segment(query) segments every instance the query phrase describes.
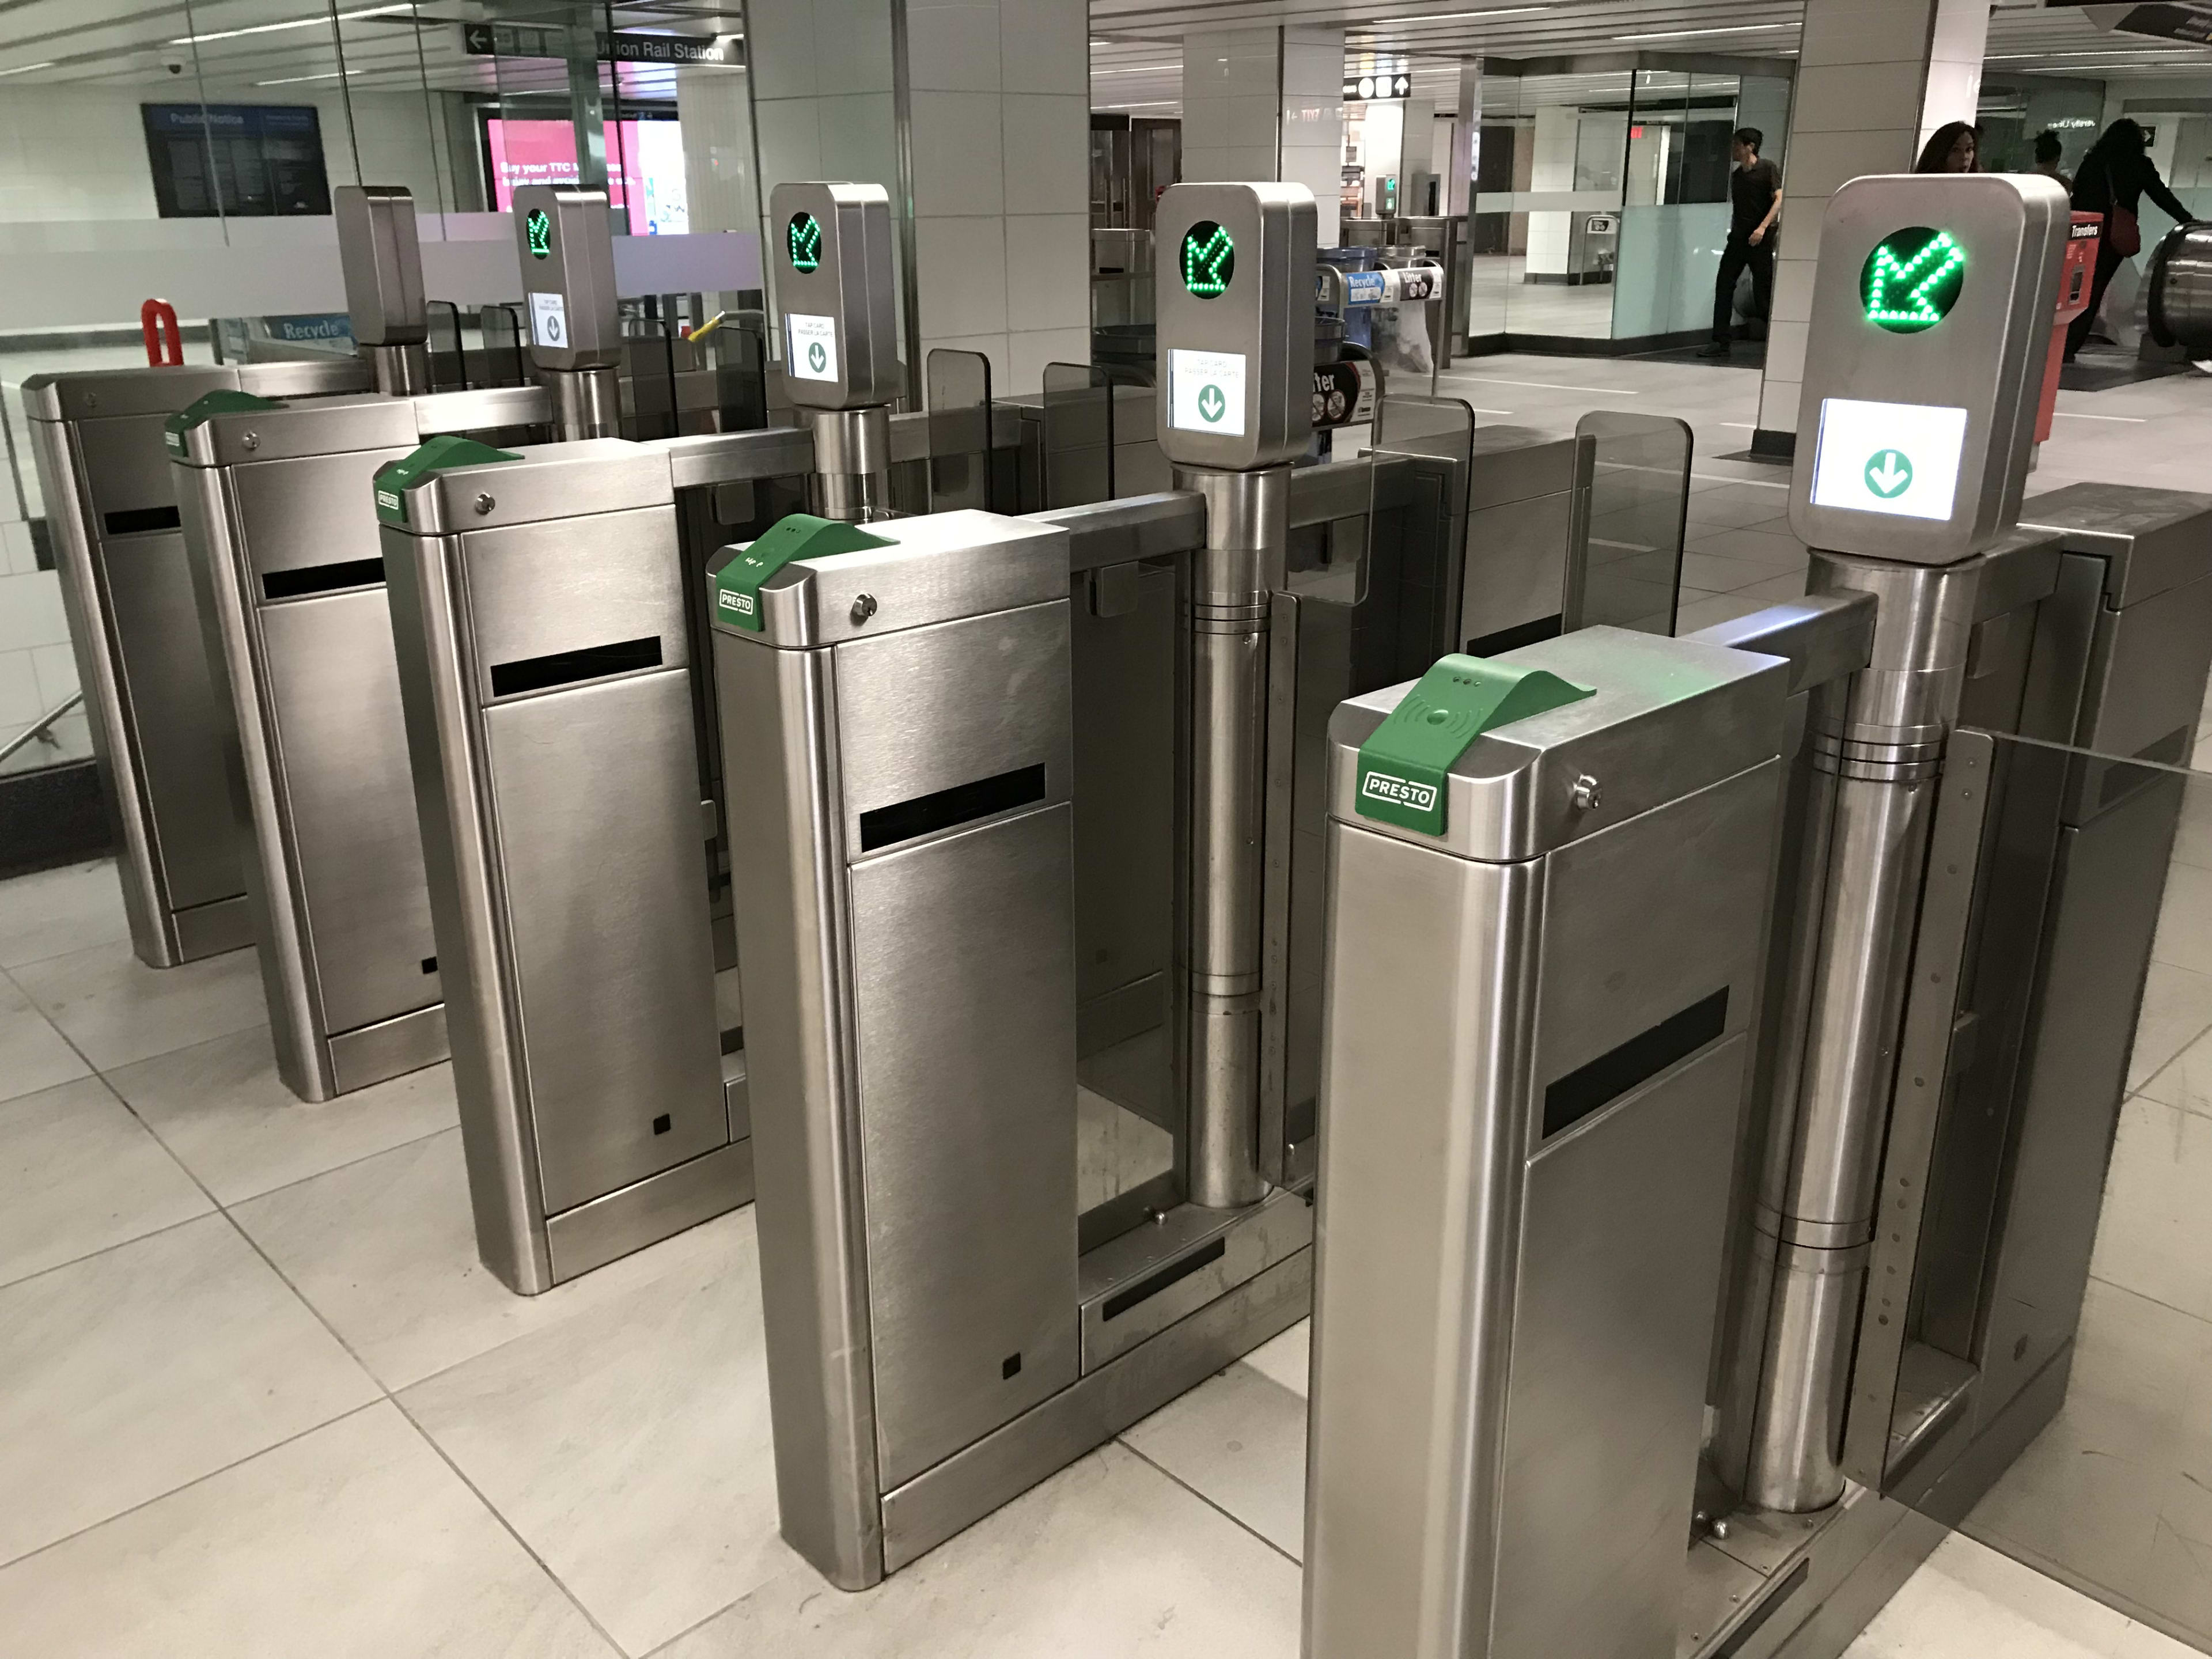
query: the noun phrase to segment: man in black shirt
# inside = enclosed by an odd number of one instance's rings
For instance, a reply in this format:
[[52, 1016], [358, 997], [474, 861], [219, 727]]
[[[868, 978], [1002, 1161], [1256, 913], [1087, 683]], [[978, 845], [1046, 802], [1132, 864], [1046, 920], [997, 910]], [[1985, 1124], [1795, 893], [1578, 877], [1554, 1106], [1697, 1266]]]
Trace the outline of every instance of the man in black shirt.
[[1765, 318], [1770, 312], [1775, 266], [1773, 230], [1781, 204], [1779, 168], [1759, 155], [1764, 134], [1756, 128], [1742, 127], [1733, 135], [1732, 152], [1735, 166], [1730, 174], [1731, 228], [1719, 264], [1716, 289], [1712, 343], [1698, 355], [1721, 360], [1729, 356], [1735, 287], [1741, 272], [1748, 267], [1753, 277], [1754, 313]]

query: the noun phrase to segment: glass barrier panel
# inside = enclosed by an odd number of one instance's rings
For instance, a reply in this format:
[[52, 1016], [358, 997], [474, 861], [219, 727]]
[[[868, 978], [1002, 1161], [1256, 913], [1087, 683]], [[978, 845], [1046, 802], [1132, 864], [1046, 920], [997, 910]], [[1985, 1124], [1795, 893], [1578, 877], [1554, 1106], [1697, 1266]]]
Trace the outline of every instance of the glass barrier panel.
[[937, 347], [925, 359], [927, 404], [930, 416], [929, 489], [932, 511], [966, 508], [992, 510], [994, 500], [990, 435], [992, 408], [990, 363], [984, 353]]
[[1107, 371], [1089, 364], [1048, 363], [1042, 375], [1044, 503], [1048, 508], [1082, 505], [1109, 500], [1113, 496], [1111, 404], [1112, 387]]
[[1594, 410], [1577, 422], [1577, 434], [1593, 439], [1595, 450], [1589, 506], [1578, 583], [1571, 578], [1570, 591], [1579, 588], [1579, 606], [1568, 618], [1567, 628], [1604, 624], [1662, 634], [1673, 633], [1679, 598], [1693, 440], [1688, 423], [1676, 418]]

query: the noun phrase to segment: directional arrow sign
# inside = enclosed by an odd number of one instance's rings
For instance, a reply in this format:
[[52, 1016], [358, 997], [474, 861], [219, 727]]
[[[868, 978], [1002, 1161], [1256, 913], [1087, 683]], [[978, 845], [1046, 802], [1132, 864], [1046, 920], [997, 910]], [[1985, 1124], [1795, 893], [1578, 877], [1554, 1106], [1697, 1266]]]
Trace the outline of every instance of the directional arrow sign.
[[811, 367], [818, 371], [825, 368], [827, 360], [825, 349], [821, 342], [816, 341], [809, 344], [807, 355]]
[[1218, 386], [1209, 384], [1202, 388], [1198, 397], [1198, 408], [1202, 417], [1210, 422], [1218, 422], [1226, 409], [1226, 401]]
[[1866, 464], [1864, 474], [1869, 487], [1879, 496], [1886, 500], [1896, 497], [1912, 483], [1913, 471], [1910, 460], [1900, 452], [1894, 449], [1884, 449], [1876, 453]]

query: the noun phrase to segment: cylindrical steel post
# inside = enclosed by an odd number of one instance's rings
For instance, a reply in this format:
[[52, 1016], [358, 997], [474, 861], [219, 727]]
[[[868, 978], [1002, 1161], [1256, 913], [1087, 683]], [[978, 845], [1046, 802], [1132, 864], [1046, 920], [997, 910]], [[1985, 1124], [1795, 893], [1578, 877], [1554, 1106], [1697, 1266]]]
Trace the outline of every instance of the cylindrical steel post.
[[1723, 1426], [1721, 1443], [1743, 1447], [1743, 1496], [1760, 1508], [1801, 1513], [1826, 1507], [1843, 1496], [1842, 1422], [1895, 1071], [1897, 1042], [1943, 742], [1959, 709], [1980, 558], [1931, 568], [1816, 552], [1811, 591], [1872, 591], [1878, 600], [1873, 656], [1841, 698], [1822, 697], [1814, 710], [1810, 738], [1817, 775], [1806, 849], [1796, 896], [1818, 906], [1817, 924], [1802, 927], [1785, 984], [1792, 1005], [1753, 1217], [1767, 1304], [1765, 1317], [1746, 1321], [1744, 1340], [1756, 1346], [1756, 1390], [1731, 1407], [1751, 1415], [1748, 1425]]
[[812, 509], [820, 517], [845, 522], [863, 523], [888, 512], [890, 506], [889, 409], [882, 405], [849, 410], [807, 410], [805, 413], [814, 440], [814, 465], [810, 489]]
[[541, 371], [542, 377], [552, 393], [556, 426], [562, 441], [620, 436], [621, 404], [619, 371], [612, 366], [584, 369]]
[[1183, 926], [1177, 957], [1184, 992], [1183, 1079], [1188, 1107], [1189, 1199], [1203, 1207], [1234, 1207], [1258, 1201], [1267, 1193], [1258, 1149], [1263, 937], [1263, 848], [1270, 595], [1283, 582], [1287, 546], [1290, 468], [1245, 471], [1179, 471], [1176, 485], [1200, 495], [1207, 509], [1206, 545], [1189, 562], [1184, 609], [1189, 690]]
[[371, 368], [377, 392], [393, 396], [413, 396], [429, 392], [431, 386], [428, 346], [422, 342], [403, 344], [370, 344], [361, 349]]

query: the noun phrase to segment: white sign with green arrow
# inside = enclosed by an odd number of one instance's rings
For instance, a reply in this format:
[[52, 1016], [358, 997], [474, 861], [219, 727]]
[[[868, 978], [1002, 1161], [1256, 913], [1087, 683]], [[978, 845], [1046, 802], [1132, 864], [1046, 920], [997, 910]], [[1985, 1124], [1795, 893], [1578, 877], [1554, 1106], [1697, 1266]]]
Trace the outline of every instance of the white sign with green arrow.
[[1965, 409], [1832, 398], [1823, 400], [1811, 497], [1814, 505], [1936, 520], [1949, 520], [1954, 507], [1968, 417]]
[[1243, 354], [1175, 349], [1170, 351], [1170, 422], [1175, 428], [1238, 437], [1245, 432], [1247, 358]]
[[837, 379], [836, 320], [830, 317], [793, 313], [787, 314], [787, 347], [786, 374], [799, 379], [834, 381]]

